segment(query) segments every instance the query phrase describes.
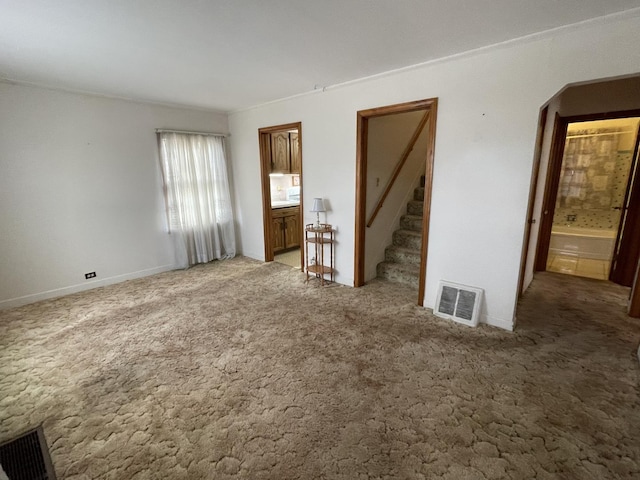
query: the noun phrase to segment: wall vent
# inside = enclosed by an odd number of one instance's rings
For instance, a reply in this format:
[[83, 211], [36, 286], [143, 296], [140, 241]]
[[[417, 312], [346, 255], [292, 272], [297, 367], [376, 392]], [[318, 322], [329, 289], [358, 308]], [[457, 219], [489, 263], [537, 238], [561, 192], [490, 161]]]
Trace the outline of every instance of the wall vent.
[[5, 475], [10, 480], [57, 480], [48, 450], [42, 426], [39, 426], [35, 429], [27, 432], [12, 440], [0, 445], [0, 472], [4, 471]]
[[470, 287], [445, 281], [440, 281], [434, 313], [437, 316], [453, 320], [459, 323], [474, 327], [477, 326], [479, 319], [479, 311], [483, 296], [483, 290], [479, 288]]

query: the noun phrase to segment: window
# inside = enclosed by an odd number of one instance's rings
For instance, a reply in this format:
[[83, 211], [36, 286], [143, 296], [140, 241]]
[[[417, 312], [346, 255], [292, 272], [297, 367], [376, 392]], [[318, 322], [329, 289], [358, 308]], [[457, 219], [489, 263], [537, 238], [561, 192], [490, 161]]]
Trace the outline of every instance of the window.
[[205, 263], [215, 259], [235, 257], [235, 236], [223, 137], [210, 135], [167, 132], [159, 132], [161, 162], [162, 168], [169, 229], [174, 236], [177, 263], [184, 267], [198, 263]]

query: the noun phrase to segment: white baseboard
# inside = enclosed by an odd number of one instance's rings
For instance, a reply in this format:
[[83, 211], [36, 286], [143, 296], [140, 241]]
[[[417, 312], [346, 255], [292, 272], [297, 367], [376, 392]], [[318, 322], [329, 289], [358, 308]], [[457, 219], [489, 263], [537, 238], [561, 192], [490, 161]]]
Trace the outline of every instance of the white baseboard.
[[514, 331], [514, 322], [501, 319], [495, 317], [491, 317], [483, 313], [480, 318], [480, 323], [486, 324], [495, 327], [503, 329], [509, 331]]
[[125, 281], [148, 276], [176, 269], [176, 265], [166, 265], [115, 276], [51, 290], [0, 301], [0, 310], [18, 307], [40, 301], [63, 296]]
[[260, 253], [250, 252], [243, 252], [239, 253], [237, 252], [236, 256], [242, 256], [263, 262], [265, 261], [264, 251]]
[[[494, 317], [491, 317], [485, 314], [480, 314], [479, 324], [485, 324], [494, 327], [500, 328], [509, 331], [514, 331], [514, 321], [510, 322], [505, 320]], [[425, 306], [424, 308], [428, 310], [433, 314], [434, 306]]]

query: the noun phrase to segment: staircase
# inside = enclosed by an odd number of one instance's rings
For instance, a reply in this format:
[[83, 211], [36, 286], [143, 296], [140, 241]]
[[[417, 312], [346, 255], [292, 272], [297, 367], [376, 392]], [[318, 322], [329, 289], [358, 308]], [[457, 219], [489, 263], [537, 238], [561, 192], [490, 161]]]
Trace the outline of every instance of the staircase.
[[393, 233], [393, 243], [385, 249], [385, 260], [377, 265], [377, 276], [391, 281], [407, 284], [418, 288], [421, 252], [424, 190], [424, 175], [421, 181], [422, 186], [415, 189], [413, 199], [407, 203], [407, 213], [401, 217], [400, 228]]

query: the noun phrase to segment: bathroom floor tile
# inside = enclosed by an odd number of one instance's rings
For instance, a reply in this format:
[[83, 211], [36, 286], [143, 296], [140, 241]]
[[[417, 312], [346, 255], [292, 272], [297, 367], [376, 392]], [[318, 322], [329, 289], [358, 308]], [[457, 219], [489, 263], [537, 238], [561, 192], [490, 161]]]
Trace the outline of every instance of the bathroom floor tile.
[[605, 271], [605, 261], [600, 260], [586, 259], [580, 258], [577, 265], [576, 274], [580, 276], [584, 276], [592, 278], [596, 278], [606, 280], [608, 272]]
[[547, 270], [553, 272], [566, 274], [596, 279], [603, 280], [608, 280], [610, 266], [610, 262], [607, 261], [581, 258], [577, 256], [563, 255], [550, 255], [547, 262]]
[[549, 254], [547, 260], [547, 265], [546, 263], [547, 269], [550, 269], [556, 257], [556, 255], [553, 255]]
[[601, 260], [597, 260], [585, 258], [579, 258], [578, 262], [578, 266], [581, 268], [595, 268], [604, 269], [605, 261]]
[[590, 271], [576, 271], [574, 275], [577, 276], [585, 277], [590, 278], [601, 280], [607, 280], [607, 278], [604, 274], [596, 272]]
[[550, 268], [548, 270], [560, 273], [575, 274], [578, 262], [578, 258], [560, 255], [557, 255], [553, 261]]

